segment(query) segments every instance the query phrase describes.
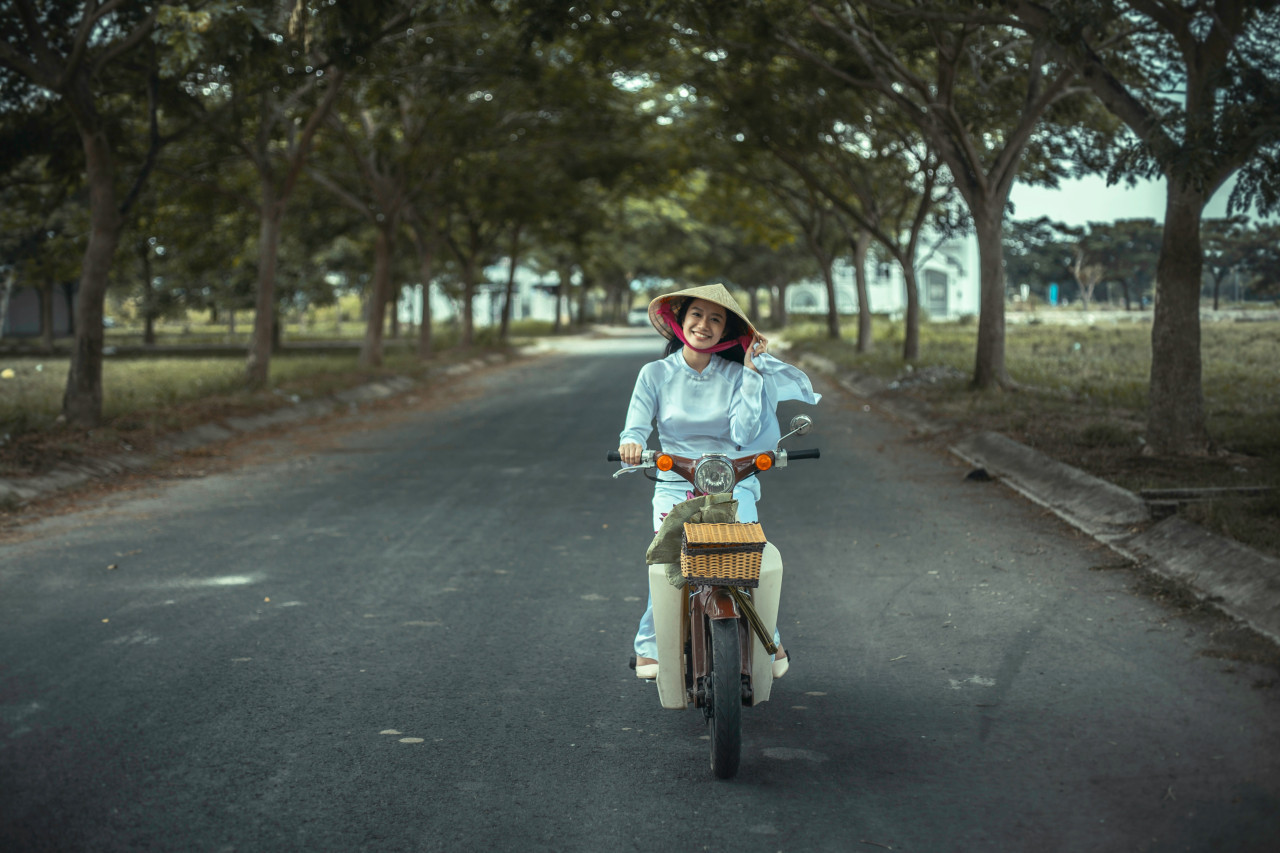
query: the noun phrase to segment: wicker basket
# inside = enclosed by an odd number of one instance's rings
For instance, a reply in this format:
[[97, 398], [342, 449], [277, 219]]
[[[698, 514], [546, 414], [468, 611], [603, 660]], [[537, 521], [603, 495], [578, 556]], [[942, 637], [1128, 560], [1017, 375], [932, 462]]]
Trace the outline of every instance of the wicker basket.
[[762, 555], [766, 540], [759, 523], [729, 523], [705, 524], [685, 523], [682, 538], [681, 561], [681, 575], [690, 583], [754, 588], [758, 586]]

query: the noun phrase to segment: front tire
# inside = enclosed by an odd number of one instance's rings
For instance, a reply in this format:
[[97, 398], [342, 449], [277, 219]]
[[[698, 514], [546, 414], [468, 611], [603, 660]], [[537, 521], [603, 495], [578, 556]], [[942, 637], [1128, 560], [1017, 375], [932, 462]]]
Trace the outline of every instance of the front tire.
[[707, 716], [711, 731], [711, 767], [715, 776], [722, 779], [732, 778], [739, 768], [741, 748], [741, 731], [742, 683], [739, 626], [736, 620], [711, 620], [710, 640], [712, 669], [709, 680], [710, 700]]

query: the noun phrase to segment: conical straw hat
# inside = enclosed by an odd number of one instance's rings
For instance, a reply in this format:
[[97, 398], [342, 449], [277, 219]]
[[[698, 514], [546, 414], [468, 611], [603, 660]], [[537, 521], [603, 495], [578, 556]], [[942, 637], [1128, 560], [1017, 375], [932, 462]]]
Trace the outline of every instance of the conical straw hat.
[[669, 325], [658, 314], [658, 309], [662, 304], [675, 302], [685, 298], [694, 299], [703, 299], [720, 305], [743, 321], [752, 337], [758, 337], [759, 333], [727, 288], [721, 283], [690, 288], [659, 296], [652, 300], [648, 308], [648, 316], [652, 325], [667, 339], [675, 337]]

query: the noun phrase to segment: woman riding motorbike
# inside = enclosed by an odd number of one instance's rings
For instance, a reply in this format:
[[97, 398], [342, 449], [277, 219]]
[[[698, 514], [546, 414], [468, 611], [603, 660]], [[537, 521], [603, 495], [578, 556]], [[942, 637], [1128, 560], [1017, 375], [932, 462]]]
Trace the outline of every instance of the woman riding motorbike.
[[[619, 453], [624, 465], [637, 465], [656, 421], [660, 449], [669, 453], [694, 458], [707, 453], [724, 453], [735, 457], [774, 449], [781, 434], [775, 410], [779, 402], [795, 399], [816, 405], [821, 398], [802, 371], [766, 353], [769, 346], [722, 283], [676, 291], [653, 299], [648, 308], [650, 323], [669, 341], [663, 358], [643, 366], [637, 379], [619, 440]], [[636, 673], [639, 678], [655, 678], [658, 665], [651, 596], [635, 637]], [[667, 471], [659, 475], [653, 498], [653, 523], [655, 531], [672, 507], [691, 496], [686, 481]], [[756, 503], [760, 497], [760, 484], [754, 476], [736, 486], [732, 495], [738, 503], [738, 521], [757, 522]], [[786, 674], [790, 660], [776, 631], [774, 640], [779, 646], [773, 662], [774, 679]]]

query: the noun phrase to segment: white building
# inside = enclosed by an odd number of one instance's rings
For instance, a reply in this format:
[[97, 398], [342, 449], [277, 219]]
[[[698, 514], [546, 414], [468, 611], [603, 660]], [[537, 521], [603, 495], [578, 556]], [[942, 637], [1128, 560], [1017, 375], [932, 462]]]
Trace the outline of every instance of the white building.
[[[977, 241], [972, 234], [935, 244], [922, 237], [923, 249], [917, 254], [916, 273], [921, 308], [929, 319], [953, 319], [966, 315], [977, 315], [980, 309], [980, 283]], [[906, 307], [905, 284], [901, 269], [895, 261], [878, 262], [869, 258], [867, 264], [868, 301], [873, 312], [897, 317], [904, 313]], [[825, 284], [818, 278], [790, 284], [786, 297], [788, 313], [826, 314], [828, 307]], [[847, 258], [834, 264], [833, 273], [838, 313], [855, 314], [859, 310], [853, 265]]]
[[[560, 280], [557, 273], [541, 275], [524, 266], [517, 266], [515, 280], [511, 316], [512, 321], [531, 319], [553, 322], [555, 317], [555, 297], [551, 291]], [[476, 328], [500, 325], [509, 267], [505, 261], [484, 269], [484, 280], [477, 285], [473, 301], [473, 320]], [[461, 314], [461, 305], [436, 283], [430, 286], [431, 311], [434, 322], [446, 322]], [[421, 315], [423, 292], [422, 284], [403, 287], [397, 308], [401, 323], [416, 322]]]

